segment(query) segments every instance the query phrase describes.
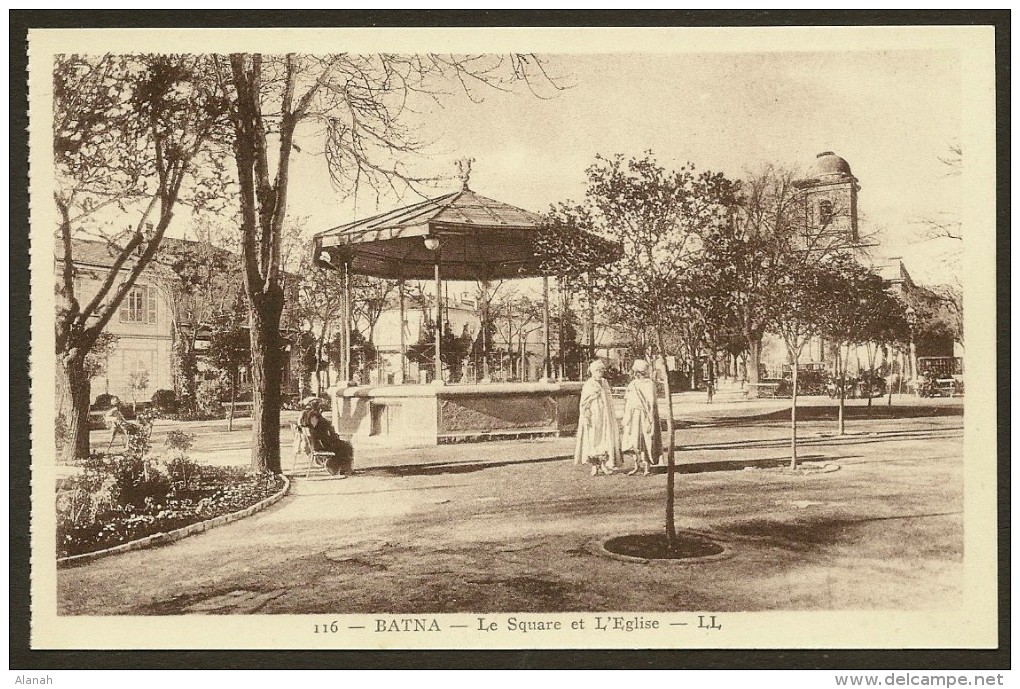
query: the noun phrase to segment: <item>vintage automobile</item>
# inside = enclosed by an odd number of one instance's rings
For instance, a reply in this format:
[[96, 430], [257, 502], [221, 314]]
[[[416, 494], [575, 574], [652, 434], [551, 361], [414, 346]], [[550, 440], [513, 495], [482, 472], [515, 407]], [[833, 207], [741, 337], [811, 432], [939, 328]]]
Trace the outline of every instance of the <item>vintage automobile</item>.
[[[843, 379], [845, 399], [858, 398], [871, 398], [884, 396], [888, 390], [887, 381], [876, 372], [864, 372], [858, 376], [849, 376]], [[826, 391], [830, 398], [835, 399], [839, 397], [840, 379], [834, 376], [830, 376], [826, 386]]]
[[[807, 363], [798, 366], [798, 395], [812, 396], [826, 394], [827, 375], [823, 364]], [[784, 366], [783, 377], [777, 381], [774, 396], [785, 398], [792, 397], [792, 370], [788, 365]]]
[[958, 357], [919, 357], [916, 362], [919, 373], [917, 384], [917, 393], [919, 397], [944, 397], [963, 396], [964, 389], [963, 360]]

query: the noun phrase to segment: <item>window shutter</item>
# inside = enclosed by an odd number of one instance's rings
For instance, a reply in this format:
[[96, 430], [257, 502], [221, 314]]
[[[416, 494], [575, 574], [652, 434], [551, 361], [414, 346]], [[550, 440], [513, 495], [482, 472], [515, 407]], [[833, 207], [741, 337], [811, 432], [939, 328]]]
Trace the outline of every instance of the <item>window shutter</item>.
[[146, 286], [143, 290], [146, 297], [147, 315], [146, 322], [150, 324], [155, 324], [157, 319], [157, 305], [156, 290], [151, 286]]

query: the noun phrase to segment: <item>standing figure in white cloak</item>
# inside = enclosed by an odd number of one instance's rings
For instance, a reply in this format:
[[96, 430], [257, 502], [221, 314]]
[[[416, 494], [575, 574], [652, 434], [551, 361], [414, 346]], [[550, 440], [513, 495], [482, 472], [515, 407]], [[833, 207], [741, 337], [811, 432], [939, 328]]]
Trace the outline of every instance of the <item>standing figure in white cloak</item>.
[[643, 475], [650, 475], [650, 464], [657, 464], [662, 450], [662, 441], [656, 397], [655, 382], [648, 377], [649, 366], [646, 361], [639, 359], [634, 361], [632, 368], [633, 378], [627, 388], [624, 400], [622, 451], [635, 453], [635, 468], [626, 474], [633, 475], [643, 468]]
[[595, 360], [589, 367], [590, 378], [586, 381], [581, 390], [578, 427], [574, 461], [575, 465], [586, 464], [591, 465], [590, 474], [595, 477], [600, 471], [607, 475], [612, 474], [614, 469], [622, 466], [622, 459], [617, 422], [615, 417], [610, 389], [604, 375], [606, 365], [602, 360]]

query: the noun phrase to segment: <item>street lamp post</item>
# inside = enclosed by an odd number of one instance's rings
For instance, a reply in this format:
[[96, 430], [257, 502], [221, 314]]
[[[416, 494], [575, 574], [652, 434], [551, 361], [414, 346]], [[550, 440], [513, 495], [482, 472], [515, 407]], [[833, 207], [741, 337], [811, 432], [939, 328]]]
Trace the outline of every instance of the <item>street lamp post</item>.
[[441, 346], [442, 329], [441, 318], [442, 314], [441, 307], [441, 289], [440, 266], [440, 238], [427, 235], [424, 239], [424, 244], [427, 249], [435, 253], [434, 271], [436, 311], [435, 323], [434, 376], [434, 383], [438, 385], [444, 384], [442, 373]]
[[915, 346], [915, 327], [917, 318], [915, 308], [908, 306], [905, 312], [905, 318], [908, 324], [910, 337], [909, 342], [910, 379], [914, 382], [915, 395], [919, 395], [920, 392], [918, 388], [917, 375], [916, 349]]

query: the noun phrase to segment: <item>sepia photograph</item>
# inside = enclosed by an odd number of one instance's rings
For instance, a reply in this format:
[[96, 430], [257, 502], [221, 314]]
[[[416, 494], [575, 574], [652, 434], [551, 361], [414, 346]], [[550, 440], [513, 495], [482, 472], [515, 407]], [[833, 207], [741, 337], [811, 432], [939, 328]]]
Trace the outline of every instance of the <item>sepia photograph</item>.
[[29, 31], [32, 314], [32, 649], [994, 648], [998, 644], [996, 511], [995, 32], [988, 26], [464, 29], [34, 30]]

